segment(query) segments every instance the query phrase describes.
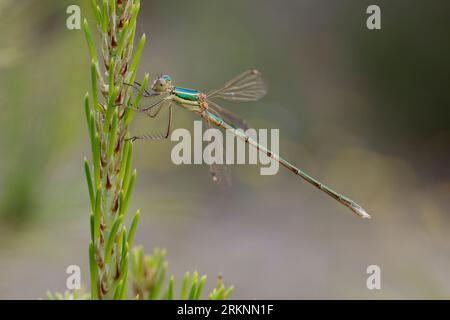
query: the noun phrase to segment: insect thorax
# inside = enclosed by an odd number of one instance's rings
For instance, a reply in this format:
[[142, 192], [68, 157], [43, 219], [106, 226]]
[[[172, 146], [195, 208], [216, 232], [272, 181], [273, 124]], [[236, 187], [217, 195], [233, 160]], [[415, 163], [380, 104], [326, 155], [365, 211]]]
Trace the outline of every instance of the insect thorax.
[[182, 99], [192, 101], [198, 101], [200, 92], [196, 90], [194, 90], [182, 88], [175, 87], [173, 90], [173, 94]]

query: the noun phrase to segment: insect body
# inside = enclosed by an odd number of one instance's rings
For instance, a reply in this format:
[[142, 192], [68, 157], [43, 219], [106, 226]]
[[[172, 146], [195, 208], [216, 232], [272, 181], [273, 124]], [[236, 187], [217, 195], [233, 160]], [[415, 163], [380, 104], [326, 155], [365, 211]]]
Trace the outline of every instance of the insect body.
[[181, 88], [175, 87], [172, 92], [174, 95], [181, 99], [192, 101], [199, 101], [199, 98], [200, 92], [195, 90]]
[[[169, 110], [169, 122], [166, 135], [162, 136], [152, 136], [146, 135], [133, 137], [132, 140], [145, 139], [157, 139], [166, 138], [170, 135], [172, 111], [172, 105], [175, 104], [195, 113], [202, 117], [209, 127], [213, 125], [228, 130], [238, 138], [253, 146], [297, 175], [320, 190], [347, 207], [360, 217], [365, 218], [370, 218], [370, 216], [362, 207], [352, 200], [340, 194], [309, 175], [266, 147], [260, 144], [242, 130], [237, 129], [248, 129], [247, 124], [229, 111], [221, 107], [211, 100], [213, 98], [219, 98], [225, 100], [236, 102], [241, 102], [256, 101], [263, 97], [266, 93], [267, 89], [261, 74], [256, 70], [249, 70], [238, 76], [227, 83], [221, 88], [209, 92], [205, 94], [199, 91], [177, 87], [172, 84], [172, 80], [170, 76], [164, 75], [155, 80], [152, 86], [153, 93], [148, 93], [147, 96], [161, 96], [160, 100], [151, 106], [138, 109], [148, 114], [151, 117], [155, 117], [164, 106], [168, 106]], [[213, 166], [212, 170], [213, 178], [218, 179], [217, 171]], [[154, 108], [156, 111], [152, 112]]]

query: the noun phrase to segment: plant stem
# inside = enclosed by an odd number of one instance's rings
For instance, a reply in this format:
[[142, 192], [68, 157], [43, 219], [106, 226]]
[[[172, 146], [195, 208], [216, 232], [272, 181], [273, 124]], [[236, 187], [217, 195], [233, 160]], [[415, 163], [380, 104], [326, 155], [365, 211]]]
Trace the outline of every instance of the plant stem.
[[[145, 42], [145, 34], [141, 39], [134, 55], [133, 51], [137, 17], [140, 7], [140, 0], [91, 0], [92, 7], [101, 44], [101, 60], [97, 55], [92, 33], [86, 19], [83, 24], [91, 59], [91, 100], [87, 94], [85, 98], [85, 109], [92, 151], [92, 166], [86, 160], [84, 165], [92, 211], [91, 218], [91, 239], [89, 250], [91, 281], [91, 299], [123, 299], [127, 297], [127, 274], [129, 251], [140, 213], [135, 215], [128, 235], [124, 223], [136, 176], [136, 171], [132, 169], [132, 145], [128, 139], [128, 126], [134, 116], [131, 108], [139, 103], [143, 93], [143, 88], [134, 99], [131, 87], [125, 84], [134, 82], [140, 58]], [[148, 74], [142, 84], [148, 83]]]

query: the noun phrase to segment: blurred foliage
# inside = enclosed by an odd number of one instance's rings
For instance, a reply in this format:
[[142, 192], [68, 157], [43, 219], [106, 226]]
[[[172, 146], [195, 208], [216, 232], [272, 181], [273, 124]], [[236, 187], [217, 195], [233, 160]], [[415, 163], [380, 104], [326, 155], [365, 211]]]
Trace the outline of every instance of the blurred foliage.
[[[277, 5], [271, 1], [260, 4], [255, 12], [251, 1], [245, 3], [241, 1], [213, 2], [200, 0], [194, 4], [179, 4], [178, 9], [186, 14], [174, 14], [171, 2], [146, 1], [142, 7], [142, 17], [138, 22], [139, 33], [149, 29], [150, 45], [144, 50], [141, 72], [148, 70], [171, 73], [180, 85], [207, 90], [218, 86], [248, 67], [256, 67], [264, 73], [270, 85], [269, 95], [260, 103], [243, 107], [224, 104], [255, 126], [282, 127], [282, 151], [289, 156], [299, 154], [303, 146], [311, 152], [311, 156], [328, 154], [356, 136], [365, 147], [397, 154], [421, 168], [422, 178], [437, 178], [450, 174], [439, 169], [450, 160], [448, 124], [449, 101], [445, 89], [449, 83], [449, 43], [444, 41], [449, 22], [445, 15], [448, 10], [448, 2], [439, 0], [432, 6], [420, 1], [409, 1], [406, 12], [404, 3], [381, 1], [383, 31], [370, 33], [365, 27], [365, 8], [370, 1], [347, 1], [340, 5], [332, 1], [324, 0], [316, 6], [309, 1], [281, 1], [283, 10], [275, 11]], [[0, 65], [2, 69], [0, 102], [2, 106], [0, 145], [0, 183], [11, 188], [0, 188], [0, 215], [8, 221], [20, 224], [32, 221], [26, 218], [42, 212], [45, 190], [36, 186], [47, 184], [50, 166], [77, 154], [69, 150], [79, 147], [82, 116], [79, 111], [79, 98], [84, 90], [86, 59], [72, 59], [84, 56], [82, 33], [65, 29], [65, 10], [71, 1], [18, 1], [2, 0], [0, 7], [2, 13], [1, 26], [10, 30], [0, 35]], [[177, 182], [181, 189], [187, 187], [180, 175], [201, 177], [204, 182], [198, 186], [206, 193], [212, 190], [203, 186], [210, 181], [205, 167], [175, 167], [168, 162], [170, 143], [154, 143], [151, 148], [144, 142], [137, 151], [136, 162], [145, 168], [143, 174], [163, 173], [168, 182]], [[234, 179], [247, 185], [262, 184], [261, 180], [238, 168]], [[145, 120], [134, 123], [133, 132], [148, 132], [148, 125], [163, 130], [163, 122]], [[183, 112], [175, 112], [175, 126], [190, 128], [192, 116]], [[82, 13], [91, 21], [89, 1], [81, 1]], [[336, 138], [332, 144], [326, 137], [330, 133]], [[336, 54], [343, 54], [342, 60], [333, 60]], [[233, 12], [233, 16], [215, 14]], [[307, 16], [319, 16], [317, 22]], [[208, 50], [202, 49], [208, 40]], [[326, 33], [335, 26], [332, 34]]]
[[[135, 162], [139, 170], [136, 200], [143, 208], [141, 241], [165, 243], [177, 262], [175, 268], [190, 262], [189, 269], [196, 270], [197, 248], [189, 247], [186, 243], [204, 244], [205, 233], [213, 235], [203, 249], [208, 255], [209, 271], [228, 266], [242, 298], [258, 291], [260, 297], [295, 296], [346, 297], [373, 297], [354, 276], [362, 272], [361, 266], [375, 260], [390, 271], [390, 285], [378, 296], [424, 298], [430, 292], [439, 297], [448, 296], [448, 235], [450, 199], [449, 96], [446, 89], [449, 84], [448, 0], [378, 1], [382, 9], [382, 30], [371, 32], [365, 26], [367, 0], [289, 0], [271, 1], [247, 0], [177, 2], [144, 0], [138, 25], [139, 33], [147, 32], [149, 42], [144, 51], [138, 78], [148, 71], [153, 79], [158, 72], [170, 73], [179, 85], [206, 90], [217, 87], [243, 70], [253, 66], [262, 71], [269, 82], [269, 94], [262, 102], [245, 106], [223, 105], [248, 120], [254, 127], [281, 128], [281, 151], [286, 157], [362, 202], [375, 216], [370, 226], [362, 227], [355, 222], [342, 221], [341, 211], [284, 171], [274, 177], [260, 177], [255, 166], [233, 167], [234, 189], [224, 192], [212, 187], [207, 168], [200, 166], [175, 166], [170, 161], [170, 143], [143, 143], [135, 148]], [[89, 81], [87, 52], [82, 32], [65, 29], [66, 7], [74, 1], [58, 0], [0, 0], [0, 35], [0, 204], [2, 297], [38, 296], [71, 258], [84, 259], [86, 253], [71, 242], [71, 251], [61, 249], [58, 237], [85, 241], [85, 224], [70, 227], [66, 222], [75, 220], [89, 208], [80, 167], [80, 154], [89, 152], [81, 102]], [[164, 122], [135, 119], [133, 133], [164, 130]], [[176, 110], [175, 127], [192, 128], [192, 115]], [[29, 264], [38, 267], [45, 285], [26, 277]], [[246, 265], [227, 262], [224, 249], [239, 255]], [[92, 23], [89, 1], [81, 0], [82, 14]], [[324, 272], [330, 275], [321, 288], [315, 279]], [[13, 227], [25, 225], [33, 227], [17, 233]], [[404, 272], [414, 264], [417, 272]], [[271, 258], [263, 261], [268, 247]], [[30, 289], [24, 293], [20, 281]], [[278, 276], [267, 278], [267, 271]]]
[[[175, 285], [175, 277], [171, 276], [167, 282], [166, 276], [168, 265], [166, 258], [166, 252], [156, 247], [151, 255], [144, 255], [142, 245], [132, 250], [131, 271], [132, 287], [134, 292], [132, 298], [138, 300], [201, 300], [202, 298], [207, 277], [204, 275], [200, 277], [198, 272], [190, 273], [186, 272], [183, 278], [178, 291]], [[232, 286], [227, 288], [224, 284], [223, 277], [219, 275], [216, 286], [207, 296], [209, 300], [227, 300], [230, 296], [235, 287]], [[63, 294], [58, 292], [55, 293], [47, 292], [47, 299], [52, 300], [86, 300], [91, 299], [90, 294], [84, 293], [83, 290], [74, 290], [72, 291], [67, 291]]]
[[[81, 46], [74, 46], [73, 37], [70, 33], [57, 32], [52, 36], [52, 30], [64, 30], [61, 26], [64, 22], [65, 2], [43, 1], [24, 1], [20, 2], [3, 0], [0, 4], [0, 28], [11, 30], [0, 34], [0, 50], [7, 50], [11, 55], [7, 62], [0, 62], [1, 73], [0, 82], [1, 89], [0, 102], [2, 107], [0, 147], [2, 151], [0, 157], [2, 165], [1, 185], [6, 186], [0, 189], [0, 218], [13, 225], [18, 226], [32, 222], [42, 202], [43, 191], [42, 187], [48, 179], [52, 161], [60, 157], [74, 142], [79, 131], [77, 122], [82, 116], [79, 111], [80, 88], [85, 75], [80, 68], [74, 68], [72, 55], [81, 55]], [[54, 24], [61, 24], [55, 29]]]
[[[371, 96], [379, 104], [373, 111], [373, 123], [383, 127], [385, 135], [389, 135], [390, 139], [384, 143], [392, 147], [413, 139], [423, 139], [442, 130], [449, 130], [450, 104], [450, 96], [447, 91], [450, 86], [450, 44], [448, 40], [450, 1], [440, 0], [431, 3], [424, 1], [385, 1], [376, 2], [382, 9], [382, 30], [370, 32], [361, 27], [361, 18], [350, 14], [351, 20], [344, 31], [347, 37], [346, 43], [351, 51], [350, 55], [357, 68], [365, 75]], [[351, 2], [347, 9], [364, 11], [370, 1]]]
[[47, 299], [50, 300], [89, 300], [90, 298], [90, 294], [82, 293], [81, 294], [79, 290], [75, 290], [72, 292], [68, 291], [64, 292], [64, 294], [57, 292], [55, 293], [47, 292]]
[[[152, 255], [148, 256], [144, 256], [142, 246], [134, 249], [132, 253], [132, 265], [131, 269], [132, 285], [136, 299], [147, 300], [154, 300], [158, 299], [171, 300], [177, 299], [184, 300], [201, 300], [207, 277], [204, 275], [200, 277], [198, 272], [193, 272], [192, 277], [188, 271], [184, 275], [179, 294], [175, 295], [175, 277], [171, 276], [168, 282], [166, 290], [163, 288], [166, 278], [168, 264], [165, 259], [166, 251], [155, 248]], [[219, 276], [217, 286], [208, 296], [210, 300], [224, 300], [228, 299], [234, 288], [233, 286], [226, 288], [224, 284], [221, 276]]]

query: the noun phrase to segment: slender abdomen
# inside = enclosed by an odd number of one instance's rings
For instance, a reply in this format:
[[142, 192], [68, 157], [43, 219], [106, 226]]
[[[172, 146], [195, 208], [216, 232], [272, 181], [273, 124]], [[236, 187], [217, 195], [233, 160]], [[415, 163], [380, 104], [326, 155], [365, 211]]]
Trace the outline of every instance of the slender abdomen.
[[323, 184], [278, 155], [267, 148], [261, 145], [241, 130], [236, 129], [220, 118], [207, 111], [206, 116], [219, 127], [229, 130], [236, 136], [265, 154], [282, 165], [314, 186], [331, 197], [347, 207], [361, 218], [370, 218], [370, 216], [362, 207], [352, 200], [340, 194]]

